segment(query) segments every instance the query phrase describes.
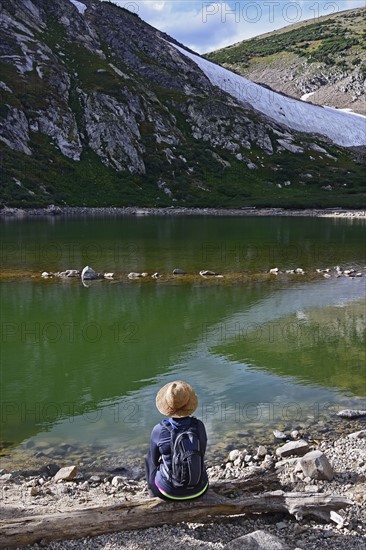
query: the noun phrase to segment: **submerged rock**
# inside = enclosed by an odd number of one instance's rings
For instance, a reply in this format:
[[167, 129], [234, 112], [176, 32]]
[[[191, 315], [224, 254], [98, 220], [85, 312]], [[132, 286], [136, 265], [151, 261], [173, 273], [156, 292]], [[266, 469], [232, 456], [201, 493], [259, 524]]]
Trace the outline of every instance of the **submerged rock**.
[[285, 440], [287, 437], [284, 432], [277, 430], [273, 430], [273, 434], [276, 439]]
[[344, 409], [346, 410], [339, 411], [336, 415], [342, 418], [353, 419], [361, 417], [366, 416], [366, 410], [360, 410]]

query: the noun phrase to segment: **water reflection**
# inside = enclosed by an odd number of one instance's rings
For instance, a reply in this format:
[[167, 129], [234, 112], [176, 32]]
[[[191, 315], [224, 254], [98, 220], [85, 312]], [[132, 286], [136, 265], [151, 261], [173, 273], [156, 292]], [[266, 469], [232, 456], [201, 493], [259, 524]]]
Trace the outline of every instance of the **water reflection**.
[[[153, 378], [171, 367], [202, 335], [203, 327], [236, 310], [236, 289], [228, 288], [219, 294], [213, 288], [173, 287], [134, 285], [127, 288], [121, 285], [96, 285], [86, 290], [79, 284], [68, 285], [12, 284], [1, 284], [1, 299], [3, 307], [2, 394], [7, 406], [2, 433], [6, 440], [19, 441], [63, 418], [80, 414], [97, 407], [104, 401], [115, 400], [145, 385], [144, 380]], [[265, 291], [248, 287], [241, 295], [242, 306], [251, 304]]]
[[[325, 403], [356, 405], [365, 395], [365, 314], [361, 302], [365, 294], [365, 278], [354, 280], [341, 278], [303, 284], [277, 281], [246, 285], [140, 284], [137, 280], [129, 285], [97, 281], [85, 289], [79, 281], [4, 282], [0, 285], [2, 342], [1, 351], [1, 445], [58, 445], [66, 442], [85, 447], [92, 442], [124, 453], [147, 442], [151, 426], [160, 418], [154, 404], [155, 393], [162, 384], [177, 377], [184, 378], [193, 384], [200, 396], [199, 415], [205, 420], [212, 446], [233, 433], [244, 433], [281, 422], [285, 417], [297, 422], [330, 414]], [[283, 218], [163, 218], [128, 219], [35, 221], [2, 225], [2, 262], [7, 269], [52, 270], [83, 267], [86, 263], [98, 271], [154, 271], [171, 272], [176, 266], [195, 274], [203, 268], [224, 271], [263, 271], [271, 267], [312, 269], [340, 264], [365, 265], [365, 248], [362, 232], [363, 222]], [[299, 408], [288, 409], [288, 403], [296, 403]]]
[[[256, 426], [271, 425], [283, 420], [284, 410], [288, 416], [288, 403], [295, 403], [296, 422], [312, 416], [331, 400], [337, 406], [347, 395], [364, 396], [364, 311], [360, 299], [365, 291], [362, 282], [343, 279], [283, 288], [271, 285], [244, 287], [210, 288], [148, 286], [96, 285], [87, 290], [79, 285], [53, 285], [46, 287], [24, 284], [3, 285], [2, 303], [22, 303], [20, 324], [16, 322], [17, 317], [6, 317], [13, 332], [8, 332], [3, 355], [3, 394], [5, 398], [2, 431], [3, 438], [16, 444], [31, 438], [56, 444], [64, 441], [74, 444], [102, 443], [112, 449], [131, 449], [147, 440], [151, 425], [160, 419], [153, 402], [155, 393], [162, 384], [177, 377], [186, 379], [196, 388], [201, 400], [199, 414], [206, 422], [212, 445], [231, 430], [243, 432]], [[342, 317], [336, 332], [337, 347], [332, 339], [335, 333], [329, 333], [329, 319], [340, 300], [343, 300]], [[310, 323], [316, 323], [318, 331], [330, 338], [329, 346], [315, 339]], [[310, 328], [301, 341], [294, 332], [296, 326]], [[341, 350], [348, 363], [335, 361], [334, 349], [339, 356]], [[295, 318], [298, 311], [305, 312], [309, 320]], [[317, 308], [322, 302], [327, 303], [328, 308]], [[360, 362], [358, 367], [352, 362], [356, 357]]]
[[331, 267], [340, 263], [360, 263], [364, 265], [366, 254], [363, 231], [366, 220], [341, 220], [310, 218], [213, 218], [207, 217], [169, 218], [127, 218], [89, 219], [52, 219], [52, 223], [44, 220], [25, 220], [21, 223], [10, 223], [0, 222], [2, 231], [1, 244], [1, 265], [8, 269], [30, 269], [52, 271], [83, 267], [90, 264], [97, 271], [154, 271], [170, 272], [176, 267], [182, 267], [188, 272], [197, 272], [203, 268], [224, 271], [260, 271], [277, 266], [283, 269], [301, 267], [306, 268]]

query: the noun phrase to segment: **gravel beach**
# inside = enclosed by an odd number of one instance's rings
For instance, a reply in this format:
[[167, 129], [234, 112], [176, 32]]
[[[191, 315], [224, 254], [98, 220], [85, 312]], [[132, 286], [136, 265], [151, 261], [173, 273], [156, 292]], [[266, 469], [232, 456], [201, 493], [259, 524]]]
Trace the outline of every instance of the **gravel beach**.
[[57, 216], [67, 217], [80, 216], [92, 217], [95, 216], [128, 216], [284, 216], [317, 217], [348, 218], [366, 218], [366, 209], [352, 210], [340, 208], [314, 209], [300, 209], [266, 208], [246, 207], [238, 209], [202, 208], [175, 207], [157, 208], [129, 207], [102, 207], [98, 208], [86, 207], [63, 207], [50, 205], [46, 208], [38, 208], [26, 209], [6, 207], [0, 209], [0, 218], [11, 219], [9, 218], [20, 219], [32, 217]]
[[[239, 448], [231, 451], [226, 460], [208, 467], [211, 482], [221, 479], [236, 480], [252, 469], [270, 462], [278, 475], [282, 490], [289, 492], [314, 492], [345, 496], [353, 502], [344, 510], [340, 510], [336, 519], [328, 523], [317, 520], [300, 519], [281, 513], [262, 515], [258, 514], [234, 516], [205, 523], [181, 523], [176, 525], [128, 531], [88, 538], [48, 543], [44, 541], [26, 548], [48, 548], [56, 550], [89, 548], [110, 550], [119, 549], [134, 550], [155, 548], [157, 544], [161, 550], [198, 548], [202, 549], [249, 548], [304, 550], [316, 549], [351, 550], [364, 550], [366, 544], [366, 429], [338, 438], [308, 443], [310, 451], [317, 449], [327, 457], [334, 473], [333, 480], [312, 479], [306, 476], [299, 466], [301, 458], [293, 455], [285, 457], [266, 449], [251, 449], [248, 456]], [[1, 472], [0, 481], [3, 520], [33, 515], [68, 511], [96, 506], [115, 504], [128, 501], [148, 500], [147, 489], [141, 470], [133, 479], [119, 475], [84, 475], [81, 468], [72, 481], [55, 481], [53, 471], [44, 471], [28, 475], [24, 472]], [[253, 546], [238, 540], [239, 546], [227, 546], [232, 540], [259, 530], [274, 536], [277, 543], [271, 546]], [[302, 434], [287, 435], [287, 441], [294, 443]]]

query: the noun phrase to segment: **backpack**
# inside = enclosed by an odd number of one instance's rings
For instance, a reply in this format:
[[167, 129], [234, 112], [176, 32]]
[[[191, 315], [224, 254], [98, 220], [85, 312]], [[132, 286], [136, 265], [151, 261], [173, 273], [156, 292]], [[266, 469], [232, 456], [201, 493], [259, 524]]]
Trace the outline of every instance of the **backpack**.
[[175, 488], [189, 488], [197, 486], [201, 480], [204, 469], [203, 458], [198, 432], [198, 418], [192, 417], [190, 426], [180, 430], [172, 427], [170, 423], [162, 423], [163, 426], [167, 428], [171, 436], [171, 459], [172, 467], [169, 473], [169, 480]]

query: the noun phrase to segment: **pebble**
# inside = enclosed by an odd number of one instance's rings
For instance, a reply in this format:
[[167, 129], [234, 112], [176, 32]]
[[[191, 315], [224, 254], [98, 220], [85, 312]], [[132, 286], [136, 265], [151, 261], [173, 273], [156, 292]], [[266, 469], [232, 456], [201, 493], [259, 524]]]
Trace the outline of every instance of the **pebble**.
[[284, 432], [277, 430], [273, 430], [273, 434], [276, 439], [286, 439], [287, 437]]
[[55, 482], [64, 481], [70, 481], [76, 476], [77, 472], [77, 467], [75, 466], [70, 466], [68, 467], [64, 467], [59, 470], [55, 475], [53, 479]]
[[102, 480], [99, 476], [93, 475], [95, 476], [91, 476], [88, 481], [90, 483], [101, 483], [102, 481]]
[[111, 485], [114, 487], [118, 487], [126, 482], [125, 478], [124, 478], [120, 476], [116, 476], [112, 478]]
[[267, 448], [265, 446], [261, 445], [260, 445], [257, 450], [257, 456], [260, 458], [264, 458], [267, 454]]
[[230, 462], [234, 462], [240, 455], [240, 451], [237, 449], [230, 451], [229, 455], [228, 456], [228, 461]]

